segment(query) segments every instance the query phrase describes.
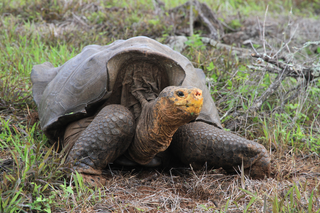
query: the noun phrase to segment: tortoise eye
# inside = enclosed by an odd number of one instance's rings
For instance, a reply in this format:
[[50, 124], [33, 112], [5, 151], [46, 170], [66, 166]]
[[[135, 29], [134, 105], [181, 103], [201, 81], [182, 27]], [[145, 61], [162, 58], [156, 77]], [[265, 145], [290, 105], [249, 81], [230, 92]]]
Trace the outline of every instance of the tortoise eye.
[[181, 91], [178, 91], [177, 94], [179, 97], [183, 97], [184, 95], [185, 94]]

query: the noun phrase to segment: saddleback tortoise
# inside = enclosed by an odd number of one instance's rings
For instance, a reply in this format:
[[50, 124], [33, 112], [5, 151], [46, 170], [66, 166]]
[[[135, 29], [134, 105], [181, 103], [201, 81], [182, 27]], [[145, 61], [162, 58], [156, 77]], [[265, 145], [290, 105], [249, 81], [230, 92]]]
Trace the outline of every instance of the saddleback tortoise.
[[186, 165], [190, 164], [195, 168], [201, 168], [206, 162], [209, 167], [222, 167], [229, 172], [243, 164], [252, 177], [261, 178], [270, 175], [270, 158], [265, 147], [257, 143], [245, 139], [223, 130], [215, 104], [206, 85], [204, 72], [200, 69], [195, 69], [187, 58], [165, 45], [146, 37], [135, 37], [127, 40], [119, 40], [105, 46], [91, 45], [84, 48], [81, 53], [68, 61], [60, 67], [55, 67], [49, 62], [34, 66], [31, 75], [34, 99], [37, 104], [41, 127], [51, 143], [55, 143], [67, 156], [67, 161], [72, 163], [73, 167], [85, 177], [90, 177], [91, 181], [100, 176], [104, 168], [111, 162], [127, 165], [139, 164], [149, 166], [157, 166], [168, 161], [167, 156]]

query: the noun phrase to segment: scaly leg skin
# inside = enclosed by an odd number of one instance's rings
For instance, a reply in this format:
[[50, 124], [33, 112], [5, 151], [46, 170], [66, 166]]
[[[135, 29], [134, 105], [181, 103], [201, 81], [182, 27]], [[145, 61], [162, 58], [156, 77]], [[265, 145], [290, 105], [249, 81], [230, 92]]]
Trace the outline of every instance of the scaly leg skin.
[[174, 136], [171, 144], [170, 151], [174, 152], [184, 164], [191, 165], [196, 168], [201, 168], [206, 161], [208, 166], [217, 168], [221, 167], [228, 171], [234, 171], [233, 167], [237, 169], [239, 165], [240, 169], [243, 161], [245, 171], [253, 178], [263, 178], [270, 175], [270, 158], [267, 151], [263, 145], [254, 142], [225, 131], [203, 122], [193, 122], [180, 127]]
[[74, 169], [83, 174], [83, 177], [86, 182], [91, 182], [94, 186], [98, 182], [103, 184], [105, 182], [98, 176], [102, 174], [102, 170], [106, 167], [108, 163], [113, 161], [127, 150], [133, 138], [135, 129], [134, 118], [131, 112], [126, 108], [120, 105], [108, 105], [101, 110], [86, 129], [82, 132], [69, 153], [67, 161], [74, 162]]

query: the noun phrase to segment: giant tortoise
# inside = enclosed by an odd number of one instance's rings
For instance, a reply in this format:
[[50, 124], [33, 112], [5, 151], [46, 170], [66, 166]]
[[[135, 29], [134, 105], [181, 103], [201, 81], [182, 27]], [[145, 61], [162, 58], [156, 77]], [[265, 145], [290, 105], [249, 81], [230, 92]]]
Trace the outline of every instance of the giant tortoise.
[[109, 163], [114, 162], [125, 165], [132, 165], [137, 164], [149, 166], [156, 166], [174, 161], [187, 165], [191, 164], [195, 168], [201, 168], [206, 162], [208, 167], [223, 168], [228, 172], [243, 164], [252, 177], [261, 178], [270, 175], [270, 158], [264, 146], [223, 130], [216, 107], [205, 82], [205, 75], [201, 69], [196, 69], [187, 58], [167, 46], [147, 37], [136, 37], [126, 40], [118, 40], [107, 46], [90, 45], [85, 47], [82, 52], [58, 68], [47, 62], [34, 66], [31, 75], [34, 99], [37, 104], [41, 127], [51, 143], [55, 143], [67, 157], [67, 162], [71, 162], [75, 170], [94, 181], [99, 181], [101, 172]]

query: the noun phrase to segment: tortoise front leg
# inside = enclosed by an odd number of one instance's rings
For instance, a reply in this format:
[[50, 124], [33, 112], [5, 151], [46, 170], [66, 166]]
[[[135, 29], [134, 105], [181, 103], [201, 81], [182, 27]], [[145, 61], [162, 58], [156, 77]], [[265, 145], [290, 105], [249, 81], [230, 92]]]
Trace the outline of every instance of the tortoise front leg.
[[[133, 115], [128, 109], [120, 105], [108, 105], [101, 110], [88, 126], [80, 135], [79, 138], [69, 144], [74, 144], [68, 155], [67, 161], [72, 162], [77, 171], [84, 174], [95, 175], [100, 175], [105, 167], [106, 168], [108, 163], [113, 161], [127, 150], [133, 138], [135, 127]], [[72, 132], [72, 129], [82, 129], [76, 125], [71, 124], [66, 130], [65, 139], [67, 139], [68, 132]]]
[[174, 152], [180, 159], [184, 163], [188, 165], [190, 164], [196, 168], [201, 168], [206, 161], [208, 166], [217, 168], [222, 167], [227, 171], [231, 171], [235, 168], [241, 167], [243, 160], [244, 167], [249, 173], [252, 178], [263, 178], [270, 175], [270, 158], [267, 151], [263, 145], [254, 142], [238, 136], [203, 122], [193, 122], [180, 127], [174, 136], [170, 147], [170, 151]]

